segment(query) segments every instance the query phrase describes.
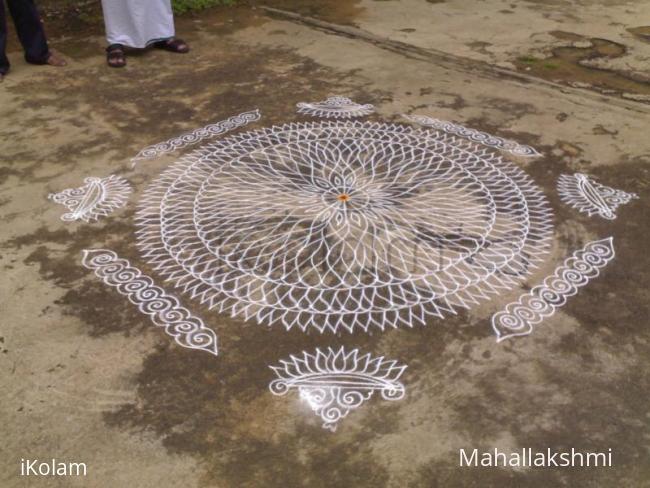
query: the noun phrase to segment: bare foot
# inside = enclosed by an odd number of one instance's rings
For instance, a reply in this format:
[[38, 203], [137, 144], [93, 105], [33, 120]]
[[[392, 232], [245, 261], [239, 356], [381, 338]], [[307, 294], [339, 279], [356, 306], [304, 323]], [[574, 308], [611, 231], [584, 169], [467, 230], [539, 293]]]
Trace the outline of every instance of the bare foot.
[[56, 51], [54, 50], [50, 50], [48, 59], [47, 60], [47, 64], [53, 66], [58, 67], [62, 67], [67, 65], [67, 63], [63, 57]]

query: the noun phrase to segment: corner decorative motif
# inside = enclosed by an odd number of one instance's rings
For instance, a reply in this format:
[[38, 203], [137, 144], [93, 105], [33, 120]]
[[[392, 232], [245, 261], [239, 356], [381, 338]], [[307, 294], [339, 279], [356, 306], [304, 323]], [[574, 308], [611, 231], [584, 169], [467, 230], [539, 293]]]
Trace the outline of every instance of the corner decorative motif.
[[629, 193], [606, 186], [598, 183], [590, 177], [581, 173], [577, 173], [572, 175], [561, 175], [558, 180], [557, 187], [558, 192], [562, 201], [566, 204], [589, 216], [596, 215], [608, 220], [614, 220], [616, 217], [616, 209], [621, 205], [628, 204], [631, 200], [640, 198], [634, 193]]
[[365, 116], [374, 113], [375, 109], [373, 105], [369, 104], [362, 105], [354, 102], [349, 98], [338, 96], [333, 96], [324, 101], [307, 103], [303, 102], [297, 104], [298, 109], [298, 113], [304, 114], [316, 117], [327, 118], [352, 118]]
[[108, 285], [117, 288], [119, 293], [126, 296], [142, 313], [149, 315], [154, 324], [165, 329], [166, 333], [174, 338], [179, 345], [186, 348], [203, 350], [214, 355], [218, 355], [217, 337], [213, 330], [206, 327], [201, 319], [192, 315], [190, 311], [181, 306], [177, 298], [166, 293], [162, 288], [155, 286], [152, 278], [143, 274], [126, 260], [118, 258], [115, 252], [104, 249], [88, 249], [83, 251], [82, 265], [91, 270]]
[[271, 366], [277, 377], [269, 386], [271, 393], [278, 396], [286, 395], [291, 389], [297, 389], [300, 396], [323, 421], [323, 428], [335, 432], [339, 421], [372, 397], [375, 391], [380, 391], [383, 399], [393, 401], [401, 400], [405, 394], [405, 387], [399, 380], [407, 366], [380, 357], [372, 358], [370, 354], [361, 355], [357, 348], [347, 353], [343, 347], [337, 350], [329, 348], [325, 351], [318, 349], [312, 354], [305, 352], [300, 356], [291, 356], [290, 360], [281, 360], [279, 366]]
[[567, 298], [576, 294], [578, 290], [600, 274], [600, 270], [610, 262], [615, 256], [612, 236], [605, 239], [588, 243], [583, 249], [577, 251], [562, 264], [552, 275], [546, 278], [542, 284], [535, 287], [529, 292], [521, 296], [518, 301], [507, 305], [504, 310], [497, 313], [492, 317], [492, 325], [497, 337], [497, 342], [513, 337], [527, 335], [532, 333], [534, 325], [553, 315], [555, 311], [566, 303]]
[[58, 193], [49, 194], [48, 198], [54, 202], [65, 206], [70, 211], [61, 216], [61, 220], [68, 222], [82, 220], [87, 223], [96, 220], [100, 217], [109, 215], [113, 211], [126, 205], [132, 189], [128, 181], [119, 176], [113, 175], [105, 178], [93, 177], [86, 177], [82, 187], [67, 189]]

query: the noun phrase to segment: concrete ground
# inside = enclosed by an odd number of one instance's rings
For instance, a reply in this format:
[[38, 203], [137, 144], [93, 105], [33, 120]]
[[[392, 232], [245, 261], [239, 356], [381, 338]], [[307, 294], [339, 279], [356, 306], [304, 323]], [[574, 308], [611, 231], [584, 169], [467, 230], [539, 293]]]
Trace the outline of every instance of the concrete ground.
[[[213, 10], [208, 14], [178, 19], [178, 30], [195, 48], [187, 57], [152, 52], [130, 57], [127, 70], [108, 70], [103, 61], [101, 29], [93, 19], [77, 29], [52, 30], [53, 45], [68, 56], [70, 67], [57, 69], [24, 65], [12, 39], [13, 71], [0, 86], [0, 312], [0, 434], [0, 486], [272, 487], [650, 487], [650, 350], [649, 307], [650, 137], [648, 7], [646, 2], [593, 0], [571, 1], [313, 1], [277, 0], [266, 4], [281, 11], [265, 10], [262, 5]], [[152, 274], [135, 249], [133, 214], [142, 191], [172, 160], [168, 158], [130, 167], [129, 160], [144, 146], [253, 108], [263, 111], [260, 127], [296, 120], [295, 103], [321, 99], [335, 93], [376, 105], [381, 120], [400, 121], [399, 113], [418, 113], [451, 120], [537, 147], [545, 157], [520, 164], [549, 197], [555, 214], [554, 246], [546, 262], [525, 284], [534, 287], [573, 251], [593, 240], [614, 236], [617, 257], [599, 276], [527, 337], [496, 344], [489, 317], [521, 293], [519, 289], [461, 314], [412, 330], [319, 336], [227, 318], [184, 299], [184, 303], [220, 334], [219, 358], [178, 347], [122, 296], [106, 286], [80, 264], [83, 248], [109, 247]], [[299, 409], [292, 396], [277, 398], [268, 393], [269, 365], [300, 350], [329, 345], [349, 345], [405, 363], [406, 398], [398, 403], [372, 400], [343, 420], [335, 435], [322, 429], [316, 415]], [[458, 448], [613, 450], [612, 468], [540, 469], [458, 468]], [[124, 175], [137, 190], [127, 207], [94, 224], [61, 222], [62, 208], [47, 200], [47, 194], [80, 185], [86, 176]], [[591, 219], [561, 203], [554, 188], [558, 175], [582, 170], [610, 186], [639, 194], [640, 198], [621, 208], [617, 220]], [[54, 459], [87, 463], [87, 478], [20, 478], [20, 458]]]

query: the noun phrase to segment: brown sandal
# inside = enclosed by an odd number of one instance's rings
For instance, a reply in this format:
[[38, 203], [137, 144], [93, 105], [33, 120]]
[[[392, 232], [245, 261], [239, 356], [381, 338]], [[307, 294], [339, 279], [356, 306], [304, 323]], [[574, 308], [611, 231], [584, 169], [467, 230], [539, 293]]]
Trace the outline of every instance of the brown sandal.
[[106, 50], [107, 54], [107, 63], [109, 67], [116, 68], [122, 68], [126, 66], [126, 58], [124, 50], [122, 45], [118, 44], [114, 44], [109, 46]]
[[175, 38], [172, 39], [164, 40], [156, 42], [152, 45], [156, 48], [176, 53], [180, 53], [183, 54], [189, 52], [190, 49], [187, 43], [181, 39]]

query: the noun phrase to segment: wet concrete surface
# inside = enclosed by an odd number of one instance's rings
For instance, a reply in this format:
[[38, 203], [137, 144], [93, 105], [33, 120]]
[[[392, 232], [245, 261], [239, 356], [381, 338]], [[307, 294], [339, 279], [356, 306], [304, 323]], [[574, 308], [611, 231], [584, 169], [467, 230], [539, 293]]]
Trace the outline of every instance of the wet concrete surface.
[[555, 32], [551, 34], [561, 39], [573, 38], [571, 45], [553, 48], [550, 56], [539, 58], [529, 56], [519, 57], [515, 63], [518, 69], [552, 81], [561, 80], [569, 83], [573, 86], [595, 89], [603, 93], [624, 95], [629, 98], [645, 99], [645, 96], [650, 95], [650, 83], [640, 77], [625, 74], [587, 64], [598, 61], [618, 58], [626, 55], [626, 47], [621, 44], [598, 38], [587, 39], [561, 32]]
[[[648, 61], [650, 54], [643, 22], [650, 14], [650, 5], [644, 2], [598, 0], [572, 1], [530, 1], [490, 0], [479, 2], [465, 2], [461, 0], [448, 0], [429, 2], [422, 0], [361, 0], [355, 4], [361, 11], [354, 20], [354, 25], [373, 34], [427, 49], [449, 53], [509, 69], [517, 69], [523, 72], [568, 85], [648, 102], [650, 98]], [[598, 47], [604, 44], [625, 46], [622, 53], [600, 55]], [[573, 38], [555, 36], [556, 31], [568, 32]], [[536, 63], [521, 63], [522, 59], [534, 60]]]
[[[649, 106], [636, 100], [510, 77], [489, 68], [502, 58], [476, 54], [487, 66], [475, 71], [470, 63], [437, 58], [322, 29], [246, 6], [178, 20], [178, 32], [194, 46], [187, 57], [151, 51], [130, 58], [126, 70], [110, 70], [103, 65], [101, 36], [91, 30], [81, 38], [54, 31], [54, 46], [68, 55], [72, 64], [63, 70], [26, 66], [13, 51], [14, 70], [0, 87], [0, 243], [1, 289], [0, 378], [2, 382], [0, 468], [0, 486], [413, 487], [526, 486], [649, 487], [650, 392], [649, 259], [647, 252], [650, 188]], [[418, 113], [454, 121], [537, 147], [544, 156], [532, 162], [516, 161], [547, 194], [555, 215], [554, 248], [542, 266], [525, 281], [524, 288], [536, 285], [568, 255], [591, 240], [614, 236], [616, 259], [552, 317], [539, 324], [531, 336], [496, 344], [489, 317], [522, 292], [515, 290], [454, 316], [411, 330], [331, 335], [271, 328], [218, 314], [183, 297], [183, 303], [219, 333], [220, 357], [180, 348], [125, 299], [80, 265], [83, 248], [108, 247], [155, 277], [135, 247], [134, 208], [146, 187], [174, 158], [168, 157], [130, 167], [129, 159], [145, 146], [258, 106], [264, 115], [257, 128], [296, 120], [295, 103], [322, 99], [336, 93], [378, 106], [375, 120], [402, 121], [400, 113]], [[293, 395], [273, 397], [267, 387], [274, 377], [268, 366], [304, 350], [343, 344], [409, 365], [403, 379], [408, 395], [397, 403], [374, 398], [343, 420], [335, 434], [322, 429], [318, 418]], [[467, 28], [476, 15], [454, 2], [422, 2], [315, 2], [307, 8], [283, 1], [272, 5], [335, 23], [383, 33], [387, 25], [417, 31], [394, 34], [407, 43], [431, 45], [470, 60], [480, 46], [492, 53], [484, 32], [461, 31], [468, 51], [436, 45], [446, 26], [423, 34], [419, 8], [457, 8], [449, 22], [465, 14]], [[458, 468], [458, 448], [613, 450], [613, 468], [543, 469]], [[46, 200], [48, 193], [80, 185], [84, 177], [121, 174], [136, 187], [129, 206], [96, 223], [63, 223], [59, 218], [64, 209]], [[554, 188], [557, 176], [574, 170], [588, 173], [606, 185], [637, 193], [640, 198], [621, 208], [615, 221], [587, 217], [561, 203]], [[618, 43], [621, 39], [588, 29], [597, 6], [620, 33], [636, 26], [640, 4], [584, 2], [585, 22], [562, 31]], [[88, 478], [20, 478], [20, 458], [55, 458], [88, 463]], [[549, 50], [558, 42], [579, 42], [550, 34], [562, 17], [542, 2], [508, 2], [499, 9], [522, 25], [534, 14], [549, 19]], [[530, 55], [526, 42], [515, 36], [507, 60]], [[398, 24], [391, 8], [405, 7]], [[563, 10], [570, 2], [553, 2]], [[506, 36], [495, 28], [494, 39]]]

